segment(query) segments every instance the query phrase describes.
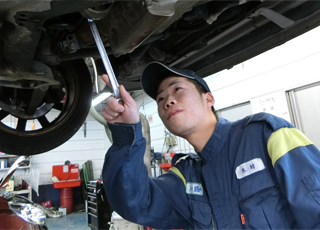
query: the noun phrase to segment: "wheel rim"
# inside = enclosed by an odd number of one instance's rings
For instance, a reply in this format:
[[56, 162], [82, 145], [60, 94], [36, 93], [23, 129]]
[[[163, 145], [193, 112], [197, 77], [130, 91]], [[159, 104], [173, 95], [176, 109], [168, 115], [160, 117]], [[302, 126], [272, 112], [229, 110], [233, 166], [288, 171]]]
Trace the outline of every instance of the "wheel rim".
[[[25, 105], [21, 107], [15, 106], [15, 110], [6, 110], [2, 107], [0, 111], [0, 130], [13, 135], [18, 135], [22, 137], [36, 136], [45, 134], [61, 126], [67, 122], [71, 110], [74, 110], [73, 105], [79, 93], [77, 90], [77, 83], [73, 78], [66, 79], [57, 68], [54, 75], [56, 79], [60, 81], [60, 87], [58, 87], [63, 95], [62, 100], [51, 103], [45, 102], [41, 103], [32, 114], [27, 114], [26, 109], [35, 92], [30, 92], [33, 90], [19, 89], [6, 89], [1, 87], [3, 92], [14, 91], [11, 95], [15, 95], [19, 98], [10, 97], [4, 98], [8, 101], [19, 100], [23, 99]], [[3, 106], [4, 100], [3, 99], [2, 104]], [[45, 93], [48, 94], [49, 90]]]

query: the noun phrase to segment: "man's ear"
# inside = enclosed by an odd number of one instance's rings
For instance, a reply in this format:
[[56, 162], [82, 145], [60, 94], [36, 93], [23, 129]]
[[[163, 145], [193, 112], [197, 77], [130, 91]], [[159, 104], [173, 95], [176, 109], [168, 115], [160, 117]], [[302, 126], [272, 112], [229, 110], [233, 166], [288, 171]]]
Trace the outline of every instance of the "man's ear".
[[206, 99], [206, 102], [209, 108], [210, 106], [210, 109], [213, 105], [214, 106], [215, 101], [213, 95], [209, 92], [208, 91], [205, 95]]

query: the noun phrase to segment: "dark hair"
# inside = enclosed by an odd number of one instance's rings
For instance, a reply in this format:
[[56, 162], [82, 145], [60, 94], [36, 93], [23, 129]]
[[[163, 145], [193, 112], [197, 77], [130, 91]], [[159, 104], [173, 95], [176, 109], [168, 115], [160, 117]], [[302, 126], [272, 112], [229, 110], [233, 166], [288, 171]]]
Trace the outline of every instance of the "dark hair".
[[[188, 81], [194, 84], [197, 90], [200, 94], [200, 96], [203, 92], [204, 94], [208, 92], [203, 85], [202, 85], [196, 81], [195, 80], [186, 78]], [[212, 110], [217, 120], [218, 120], [218, 116], [215, 109], [214, 110], [214, 106], [212, 106]]]

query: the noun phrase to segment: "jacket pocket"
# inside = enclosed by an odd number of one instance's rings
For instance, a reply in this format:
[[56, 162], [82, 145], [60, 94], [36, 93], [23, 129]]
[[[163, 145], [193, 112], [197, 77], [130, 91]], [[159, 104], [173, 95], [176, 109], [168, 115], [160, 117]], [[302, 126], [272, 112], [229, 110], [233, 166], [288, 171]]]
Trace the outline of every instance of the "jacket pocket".
[[205, 227], [206, 227], [209, 229], [212, 225], [212, 217], [211, 208], [209, 204], [205, 202], [197, 200], [191, 199], [189, 199], [189, 202], [190, 210], [192, 210], [192, 216], [194, 220], [194, 228]]
[[318, 204], [320, 204], [320, 188], [319, 184], [320, 179], [319, 175], [313, 175], [311, 176], [305, 176], [302, 181], [310, 192], [311, 194]]
[[245, 225], [246, 229], [269, 229], [271, 228], [268, 220], [267, 214], [263, 206], [263, 203], [266, 198], [265, 195], [270, 193], [268, 192], [274, 188], [275, 187], [269, 187], [255, 193], [248, 197], [244, 200], [240, 202], [240, 208], [241, 212], [245, 219]]
[[295, 221], [288, 203], [286, 199], [275, 185], [271, 187], [266, 188], [247, 198], [247, 199], [240, 203], [240, 207], [241, 211], [244, 216], [245, 220], [245, 228], [248, 229], [293, 229], [297, 227]]

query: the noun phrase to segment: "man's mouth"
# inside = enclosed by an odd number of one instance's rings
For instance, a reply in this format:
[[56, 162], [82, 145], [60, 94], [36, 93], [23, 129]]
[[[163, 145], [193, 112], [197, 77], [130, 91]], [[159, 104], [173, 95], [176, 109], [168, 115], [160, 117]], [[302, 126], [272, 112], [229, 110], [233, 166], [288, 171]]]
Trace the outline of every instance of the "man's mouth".
[[171, 119], [173, 117], [182, 112], [182, 110], [180, 109], [176, 109], [172, 110], [168, 113], [167, 118], [167, 120]]

